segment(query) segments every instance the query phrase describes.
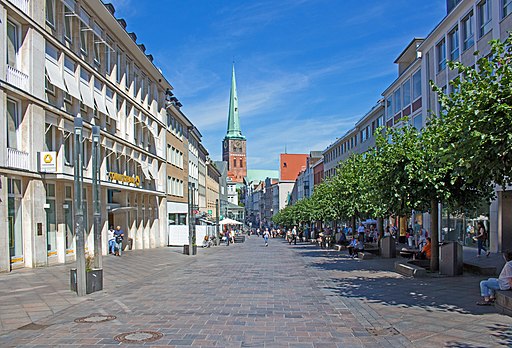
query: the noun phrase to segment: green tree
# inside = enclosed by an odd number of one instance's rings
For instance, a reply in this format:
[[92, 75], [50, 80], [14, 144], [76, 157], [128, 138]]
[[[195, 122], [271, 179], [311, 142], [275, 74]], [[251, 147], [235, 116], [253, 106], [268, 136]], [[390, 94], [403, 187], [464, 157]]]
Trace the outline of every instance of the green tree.
[[[459, 62], [448, 62], [449, 68], [458, 72], [460, 76], [451, 81], [454, 91], [448, 95], [443, 94], [441, 88], [432, 84], [440, 99], [443, 110], [441, 120], [446, 128], [446, 135], [453, 140], [446, 152], [446, 156], [455, 156], [454, 170], [457, 175], [464, 178], [468, 184], [478, 187], [489, 185], [493, 183], [503, 185], [512, 183], [512, 178], [510, 174], [512, 170], [512, 34], [503, 42], [496, 40], [490, 41], [491, 51], [487, 57], [480, 57], [475, 67], [468, 67]], [[477, 51], [475, 55], [481, 54]]]

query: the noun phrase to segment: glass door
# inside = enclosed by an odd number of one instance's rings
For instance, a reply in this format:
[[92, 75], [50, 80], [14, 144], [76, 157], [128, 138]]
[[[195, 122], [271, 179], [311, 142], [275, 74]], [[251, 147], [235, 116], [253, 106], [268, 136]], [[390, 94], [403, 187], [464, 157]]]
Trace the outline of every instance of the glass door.
[[57, 256], [57, 234], [56, 213], [55, 188], [55, 184], [46, 184], [46, 223], [47, 247], [47, 257]]
[[21, 180], [17, 179], [8, 179], [8, 215], [9, 249], [11, 263], [20, 263], [24, 261], [23, 244], [22, 218], [21, 191]]

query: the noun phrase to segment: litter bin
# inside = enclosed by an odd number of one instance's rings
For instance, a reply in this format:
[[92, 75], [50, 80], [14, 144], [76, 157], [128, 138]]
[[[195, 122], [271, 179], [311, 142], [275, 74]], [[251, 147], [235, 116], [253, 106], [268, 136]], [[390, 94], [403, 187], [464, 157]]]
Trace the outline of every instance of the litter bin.
[[381, 257], [386, 258], [395, 258], [396, 256], [396, 241], [394, 237], [392, 236], [386, 236], [380, 240], [380, 253]]
[[463, 249], [461, 244], [457, 242], [444, 242], [440, 248], [440, 257], [439, 270], [441, 275], [455, 276], [463, 274]]

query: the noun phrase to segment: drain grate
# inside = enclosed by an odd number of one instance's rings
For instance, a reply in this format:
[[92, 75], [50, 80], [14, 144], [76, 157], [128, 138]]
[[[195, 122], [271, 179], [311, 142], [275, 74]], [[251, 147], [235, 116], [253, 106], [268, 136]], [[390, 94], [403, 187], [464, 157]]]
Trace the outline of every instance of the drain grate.
[[163, 337], [162, 333], [151, 331], [136, 331], [134, 332], [124, 333], [114, 337], [115, 340], [122, 343], [138, 343], [153, 342]]
[[97, 323], [109, 321], [116, 319], [116, 316], [99, 314], [94, 313], [88, 316], [80, 318], [73, 320], [77, 323]]
[[366, 328], [367, 332], [373, 336], [395, 336], [400, 334], [398, 330], [397, 329], [392, 327], [387, 327], [389, 328]]
[[50, 326], [51, 325], [46, 325], [33, 323], [29, 323], [31, 324], [28, 324], [18, 328], [18, 330], [41, 330], [46, 328]]

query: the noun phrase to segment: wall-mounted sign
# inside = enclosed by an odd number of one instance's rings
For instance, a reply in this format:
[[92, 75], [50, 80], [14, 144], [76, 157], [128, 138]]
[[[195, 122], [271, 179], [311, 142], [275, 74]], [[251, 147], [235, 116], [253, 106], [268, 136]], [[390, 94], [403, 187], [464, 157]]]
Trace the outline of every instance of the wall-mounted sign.
[[112, 172], [108, 172], [108, 176], [110, 181], [115, 181], [123, 183], [132, 184], [136, 185], [134, 186], [139, 186], [140, 184], [140, 177], [138, 176], [130, 176], [118, 173]]
[[51, 173], [55, 173], [57, 170], [57, 162], [56, 164], [57, 153], [54, 151], [48, 151], [44, 152], [40, 152], [39, 155], [39, 170], [40, 172]]

